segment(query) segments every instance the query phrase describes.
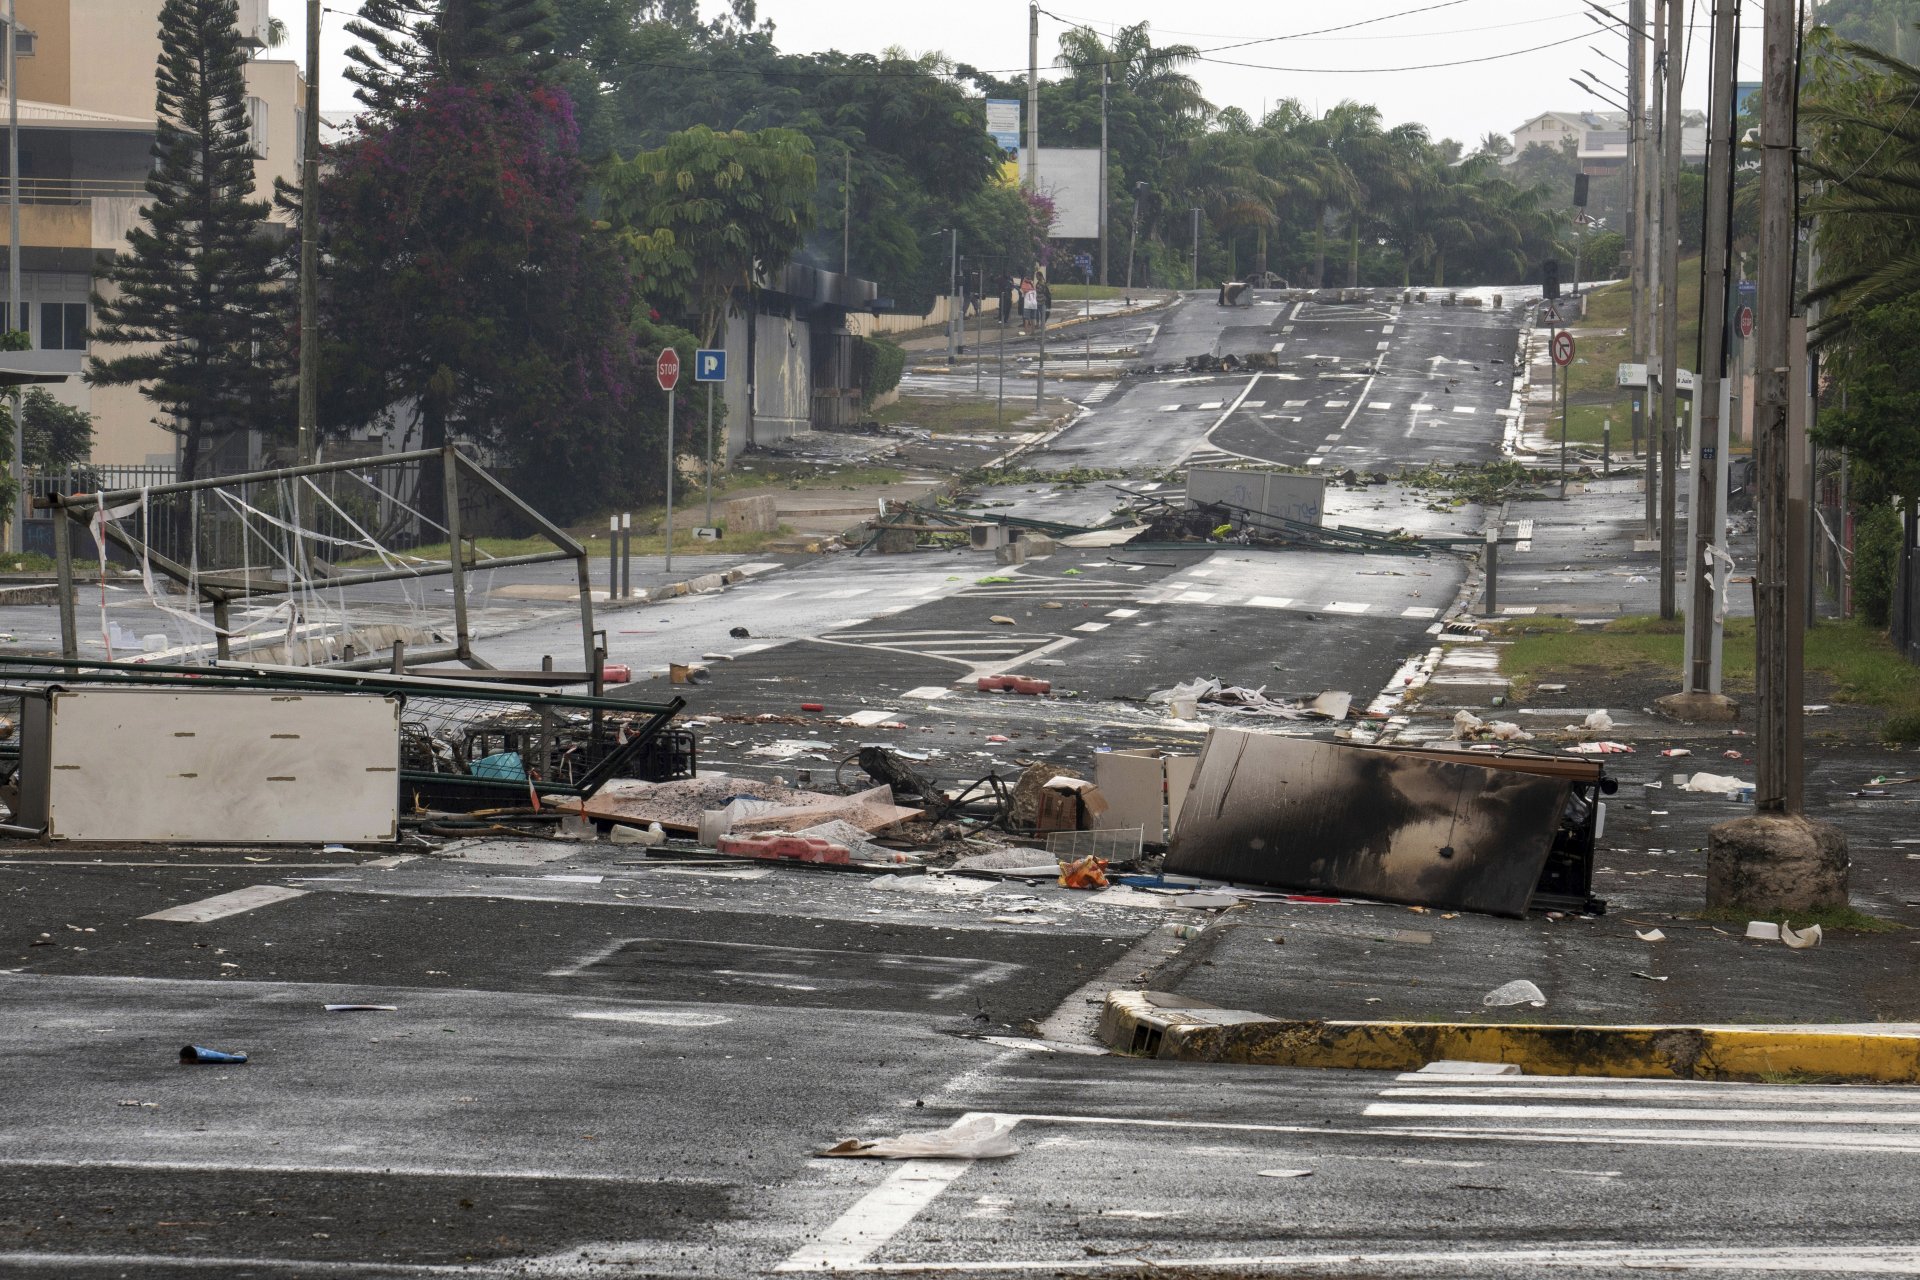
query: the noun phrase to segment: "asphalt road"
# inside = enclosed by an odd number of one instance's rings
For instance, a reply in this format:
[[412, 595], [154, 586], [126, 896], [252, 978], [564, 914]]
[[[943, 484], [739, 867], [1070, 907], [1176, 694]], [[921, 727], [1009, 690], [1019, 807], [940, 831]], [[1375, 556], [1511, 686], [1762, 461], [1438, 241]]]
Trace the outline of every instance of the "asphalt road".
[[[405, 854], [228, 849], [0, 851], [0, 1218], [0, 1275], [273, 1277], [454, 1275], [726, 1277], [791, 1273], [1449, 1276], [1920, 1272], [1912, 1196], [1920, 1092], [1903, 1090], [1416, 1077], [1184, 1066], [1100, 1056], [1090, 1021], [1106, 989], [1161, 984], [1255, 1007], [1314, 1007], [1313, 921], [1250, 912], [1189, 942], [1164, 927], [1214, 923], [1207, 913], [1020, 882], [993, 885], [647, 860], [629, 846], [495, 840]], [[1143, 699], [1202, 674], [1287, 695], [1346, 688], [1362, 703], [1426, 648], [1466, 574], [1459, 559], [1211, 548], [1063, 552], [1010, 569], [977, 552], [758, 564], [732, 589], [604, 615], [613, 657], [646, 673], [704, 661], [708, 683], [630, 685], [643, 700], [681, 693], [703, 717], [702, 768], [743, 776], [821, 782], [863, 741], [909, 748], [949, 782], [1044, 761], [1085, 770], [1099, 745], [1194, 748], [1199, 736]], [[1499, 384], [1519, 328], [1512, 313], [1396, 299], [1223, 309], [1201, 294], [1163, 312], [1090, 325], [1089, 340], [1140, 345], [1144, 363], [1283, 347], [1271, 374], [1072, 384], [1085, 413], [1029, 466], [1111, 466], [1137, 494], [1172, 465], [1254, 457], [1339, 472], [1498, 456], [1510, 391]], [[970, 1116], [1009, 1132], [1012, 1157], [879, 1163], [816, 1158], [839, 1140], [937, 1130]], [[1480, 512], [1433, 512], [1419, 495], [1375, 485], [1332, 494], [1338, 520], [1431, 532], [1476, 529]], [[482, 647], [502, 667], [573, 649], [578, 624], [531, 598]], [[1361, 926], [1333, 978], [1359, 982], [1374, 953], [1399, 975], [1468, 955], [1496, 921], [1407, 956]], [[1121, 496], [1099, 486], [1027, 486], [987, 495], [1014, 510], [1092, 524]], [[1244, 962], [1268, 924], [1302, 931], [1295, 989], [1244, 990], [1269, 968]], [[977, 693], [972, 678], [1012, 668], [1054, 680], [1048, 699]], [[251, 1053], [245, 1066], [181, 1065], [188, 1043]], [[1556, 590], [1543, 566], [1514, 589]], [[151, 918], [187, 907], [200, 922]]]

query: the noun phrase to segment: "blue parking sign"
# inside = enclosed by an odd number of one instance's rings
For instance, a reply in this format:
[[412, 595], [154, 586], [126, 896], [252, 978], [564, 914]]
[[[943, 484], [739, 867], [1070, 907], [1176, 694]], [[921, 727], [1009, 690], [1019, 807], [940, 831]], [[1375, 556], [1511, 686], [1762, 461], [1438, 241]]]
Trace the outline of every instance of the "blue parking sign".
[[695, 354], [695, 382], [724, 382], [726, 377], [726, 352], [721, 349], [698, 349]]

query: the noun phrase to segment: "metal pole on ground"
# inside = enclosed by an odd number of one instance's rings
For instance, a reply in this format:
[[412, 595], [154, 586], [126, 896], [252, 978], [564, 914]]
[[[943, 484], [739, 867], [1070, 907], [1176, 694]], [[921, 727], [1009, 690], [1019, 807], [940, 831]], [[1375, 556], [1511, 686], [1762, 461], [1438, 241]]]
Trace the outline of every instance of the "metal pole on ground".
[[707, 385], [707, 448], [705, 525], [709, 528], [713, 527], [714, 467], [715, 438], [714, 433], [714, 384], [710, 382]]
[[300, 265], [300, 329], [297, 443], [297, 461], [305, 464], [317, 458], [318, 282], [319, 89], [321, 13], [321, 0], [308, 0], [306, 31], [306, 109], [303, 124], [303, 160], [301, 182]]
[[631, 597], [631, 559], [632, 525], [631, 512], [621, 514], [620, 523], [621, 567], [620, 574], [620, 597], [625, 598]]
[[666, 391], [667, 399], [665, 525], [665, 570], [671, 574], [674, 532], [673, 515], [675, 411], [675, 396], [670, 386]]
[[619, 596], [620, 528], [619, 516], [609, 516], [609, 525], [608, 597], [611, 601]]

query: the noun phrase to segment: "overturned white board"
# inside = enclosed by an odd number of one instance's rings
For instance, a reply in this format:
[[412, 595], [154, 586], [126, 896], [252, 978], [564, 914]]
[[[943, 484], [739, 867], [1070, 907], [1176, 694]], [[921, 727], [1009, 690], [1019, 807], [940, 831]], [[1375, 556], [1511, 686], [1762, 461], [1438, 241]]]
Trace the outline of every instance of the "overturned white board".
[[1311, 526], [1323, 525], [1326, 481], [1323, 477], [1263, 472], [1192, 468], [1187, 475], [1187, 496], [1191, 504], [1218, 503], [1241, 509], [1256, 516], [1275, 517]]
[[40, 787], [50, 839], [89, 841], [175, 841], [264, 843], [389, 842], [397, 838], [401, 700], [361, 694], [296, 694], [234, 690], [80, 689], [51, 691], [42, 716], [31, 699], [22, 735], [23, 803], [31, 812]]

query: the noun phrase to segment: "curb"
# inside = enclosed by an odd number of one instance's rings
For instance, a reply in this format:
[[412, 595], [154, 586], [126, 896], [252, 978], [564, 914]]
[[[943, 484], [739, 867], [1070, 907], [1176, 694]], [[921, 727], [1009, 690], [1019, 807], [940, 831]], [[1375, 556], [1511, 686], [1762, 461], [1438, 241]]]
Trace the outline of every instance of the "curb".
[[624, 611], [672, 598], [721, 590], [725, 587], [743, 580], [748, 576], [736, 568], [697, 576], [693, 578], [636, 591], [630, 596], [616, 599], [598, 600], [594, 602], [595, 613]]
[[1774, 1080], [1781, 1076], [1884, 1083], [1920, 1083], [1920, 1035], [1799, 1026], [1773, 1028], [1663, 1025], [1605, 1026], [1285, 1020], [1245, 1011], [1220, 1009], [1189, 998], [1138, 990], [1109, 992], [1099, 1023], [1099, 1040], [1116, 1053], [1167, 1060], [1247, 1065], [1412, 1072], [1439, 1060], [1513, 1064], [1532, 1075], [1699, 1080]]

